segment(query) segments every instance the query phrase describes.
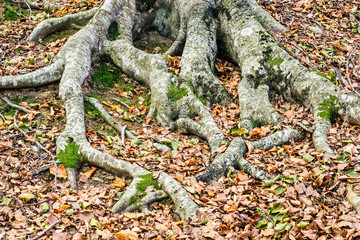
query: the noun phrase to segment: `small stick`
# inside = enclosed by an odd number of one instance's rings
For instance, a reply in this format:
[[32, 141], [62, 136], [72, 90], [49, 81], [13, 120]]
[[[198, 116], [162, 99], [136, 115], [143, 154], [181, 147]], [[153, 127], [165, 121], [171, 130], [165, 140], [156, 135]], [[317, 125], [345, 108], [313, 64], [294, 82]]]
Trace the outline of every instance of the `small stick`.
[[355, 90], [352, 84], [352, 81], [350, 80], [349, 73], [349, 64], [352, 54], [356, 51], [357, 47], [356, 47], [354, 48], [350, 51], [350, 52], [349, 56], [347, 60], [346, 69], [347, 80], [350, 85], [353, 92], [355, 92], [360, 98], [360, 93]]
[[122, 146], [126, 145], [125, 144], [125, 131], [127, 127], [126, 125], [124, 126], [123, 127], [121, 132]]
[[110, 99], [116, 101], [124, 106], [129, 109], [130, 107], [130, 106], [123, 102], [118, 99], [114, 98]]
[[14, 104], [6, 97], [2, 97], [1, 99], [7, 104], [13, 108], [20, 110], [27, 113], [30, 113], [31, 111], [21, 106]]
[[30, 16], [29, 17], [33, 16], [32, 15], [32, 10], [27, 0], [24, 0], [25, 4], [26, 4], [30, 11]]
[[[49, 170], [50, 167], [54, 165], [54, 163], [49, 163], [51, 164], [47, 164], [40, 167], [36, 170], [33, 170], [29, 172], [34, 175], [36, 174], [40, 174], [38, 173], [43, 172]], [[55, 162], [58, 164], [61, 162], [57, 161]]]
[[56, 222], [52, 224], [44, 230], [36, 235], [36, 236], [30, 239], [31, 240], [36, 240], [40, 238], [46, 234], [46, 232], [50, 230], [60, 222], [59, 220], [57, 221]]
[[24, 214], [26, 221], [26, 227], [30, 226], [28, 224], [28, 216], [25, 209], [24, 209], [23, 205], [20, 200], [21, 199], [16, 198], [17, 201], [20, 206], [21, 209]]

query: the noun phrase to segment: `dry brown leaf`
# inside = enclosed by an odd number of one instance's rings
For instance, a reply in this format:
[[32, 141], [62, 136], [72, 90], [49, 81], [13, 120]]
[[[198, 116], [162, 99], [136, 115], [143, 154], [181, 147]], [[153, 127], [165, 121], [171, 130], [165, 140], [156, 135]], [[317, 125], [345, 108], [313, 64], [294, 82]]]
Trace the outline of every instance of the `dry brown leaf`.
[[134, 240], [138, 239], [138, 237], [137, 233], [129, 230], [123, 230], [119, 231], [120, 232], [114, 234], [115, 237], [122, 240]]
[[260, 134], [262, 130], [261, 128], [254, 128], [251, 132], [250, 130], [249, 136], [250, 134], [250, 137]]
[[237, 207], [236, 204], [233, 204], [233, 205], [229, 207], [226, 211], [228, 213], [237, 211]]
[[[57, 176], [58, 178], [62, 178], [67, 179], [67, 175], [65, 167], [62, 165], [58, 167], [57, 170]], [[50, 167], [50, 173], [54, 175], [56, 174], [56, 168], [54, 165]]]

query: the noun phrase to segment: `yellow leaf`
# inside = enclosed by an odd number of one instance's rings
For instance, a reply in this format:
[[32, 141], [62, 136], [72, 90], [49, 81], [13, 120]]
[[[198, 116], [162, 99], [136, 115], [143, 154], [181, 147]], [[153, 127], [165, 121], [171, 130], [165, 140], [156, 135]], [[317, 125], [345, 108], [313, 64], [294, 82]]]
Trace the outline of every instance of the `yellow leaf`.
[[124, 187], [126, 184], [124, 180], [119, 178], [120, 177], [115, 176], [115, 180], [114, 181], [111, 185], [113, 186], [120, 187]]
[[[67, 178], [67, 174], [64, 166], [62, 164], [60, 167], [59, 165], [57, 172], [57, 176], [58, 178], [62, 178], [66, 179]], [[56, 174], [56, 168], [54, 165], [50, 167], [50, 173], [54, 175]]]
[[60, 213], [66, 209], [70, 208], [72, 206], [70, 205], [63, 205], [59, 207], [60, 208], [54, 211], [56, 213]]
[[114, 234], [115, 237], [122, 240], [134, 240], [138, 239], [138, 237], [137, 233], [129, 230], [122, 230], [119, 232]]

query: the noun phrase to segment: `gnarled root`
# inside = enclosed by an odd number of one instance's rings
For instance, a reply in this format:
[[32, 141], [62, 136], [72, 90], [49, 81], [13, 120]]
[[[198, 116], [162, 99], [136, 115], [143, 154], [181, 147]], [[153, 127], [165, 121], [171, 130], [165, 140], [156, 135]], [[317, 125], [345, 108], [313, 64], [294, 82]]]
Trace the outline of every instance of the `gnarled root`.
[[[207, 167], [203, 173], [197, 175], [196, 178], [201, 181], [208, 183], [214, 180], [216, 180], [225, 175], [230, 167], [234, 167], [240, 170], [244, 170], [248, 174], [256, 179], [263, 181], [271, 178], [269, 174], [257, 168], [246, 161], [243, 156], [248, 150], [244, 140], [240, 137], [239, 137], [232, 140], [226, 151], [216, 156], [212, 163]], [[293, 129], [288, 127], [280, 131], [275, 133], [269, 136], [259, 140], [250, 142], [251, 145], [255, 148], [267, 150], [275, 146], [286, 144], [292, 137], [296, 139], [300, 136], [300, 133]]]

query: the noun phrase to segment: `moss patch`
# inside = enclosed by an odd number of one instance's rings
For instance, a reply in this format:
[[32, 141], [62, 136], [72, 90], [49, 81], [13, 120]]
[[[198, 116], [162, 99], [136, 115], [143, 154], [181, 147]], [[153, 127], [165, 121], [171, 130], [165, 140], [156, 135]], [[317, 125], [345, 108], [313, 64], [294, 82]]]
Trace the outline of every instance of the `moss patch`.
[[120, 70], [110, 64], [104, 63], [94, 67], [94, 71], [91, 75], [91, 79], [90, 83], [93, 85], [101, 86], [103, 87], [110, 88], [114, 87], [115, 83], [121, 83], [123, 82], [123, 78], [120, 74]]
[[118, 28], [118, 24], [117, 22], [113, 22], [110, 26], [108, 32], [108, 34], [106, 36], [109, 41], [112, 41], [117, 39], [120, 33]]
[[284, 61], [284, 59], [278, 58], [273, 58], [275, 59], [270, 58], [268, 61], [271, 66], [275, 66], [279, 67], [282, 62]]
[[141, 198], [142, 198], [147, 195], [147, 191], [146, 193], [145, 191], [148, 187], [153, 186], [154, 190], [161, 190], [161, 186], [158, 184], [158, 180], [157, 179], [153, 179], [153, 173], [149, 173], [149, 174], [139, 176], [142, 180], [138, 182], [136, 188], [137, 192], [134, 196], [130, 197], [130, 202], [131, 204], [135, 204], [139, 202]]
[[188, 92], [186, 88], [179, 88], [175, 86], [172, 86], [167, 95], [171, 100], [176, 101], [180, 99], [188, 94]]

